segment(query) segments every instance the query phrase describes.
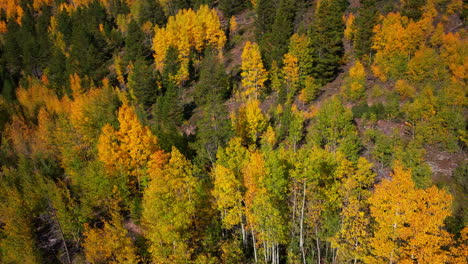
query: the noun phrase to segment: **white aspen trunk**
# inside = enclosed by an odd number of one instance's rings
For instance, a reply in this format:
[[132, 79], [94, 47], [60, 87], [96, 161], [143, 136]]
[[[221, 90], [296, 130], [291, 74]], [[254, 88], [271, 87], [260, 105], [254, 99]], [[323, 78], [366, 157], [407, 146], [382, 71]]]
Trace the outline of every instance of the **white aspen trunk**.
[[279, 260], [280, 260], [279, 253], [279, 246], [277, 242], [276, 245], [276, 263], [279, 264], [280, 263]]
[[275, 243], [274, 241], [271, 245], [271, 263], [276, 264], [276, 256], [275, 247]]
[[292, 230], [292, 236], [294, 232], [295, 217], [296, 211], [297, 192], [295, 186], [293, 186], [293, 204], [292, 221], [293, 225]]
[[244, 225], [242, 221], [241, 222], [241, 229], [243, 242], [244, 248], [246, 244], [246, 234]]
[[258, 261], [257, 256], [256, 244], [255, 235], [253, 229], [251, 231], [253, 244], [254, 254], [255, 263], [259, 262]]
[[304, 180], [303, 187], [303, 195], [301, 211], [300, 224], [300, 248], [302, 256], [303, 262], [303, 264], [306, 264], [306, 259], [304, 247], [304, 234], [303, 230], [304, 216], [305, 207], [306, 191], [306, 180]]
[[321, 263], [321, 258], [320, 245], [318, 235], [318, 230], [317, 226], [315, 226], [316, 242], [317, 251], [318, 263], [319, 264]]

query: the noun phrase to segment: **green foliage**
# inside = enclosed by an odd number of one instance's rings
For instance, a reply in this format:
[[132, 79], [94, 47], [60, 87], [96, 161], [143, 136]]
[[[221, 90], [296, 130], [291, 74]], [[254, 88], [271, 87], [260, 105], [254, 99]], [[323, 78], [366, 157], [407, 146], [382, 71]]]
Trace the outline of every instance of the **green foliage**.
[[372, 55], [371, 52], [373, 31], [373, 27], [377, 24], [378, 14], [375, 0], [365, 0], [361, 1], [357, 16], [354, 21], [354, 37], [353, 41], [354, 49], [358, 58], [362, 58], [365, 56], [369, 57]]
[[338, 69], [341, 63], [344, 50], [342, 39], [343, 39], [344, 25], [342, 17], [348, 1], [340, 0], [322, 0], [318, 6], [313, 23], [310, 30], [310, 34], [312, 42], [313, 58], [314, 65], [312, 71], [313, 77], [319, 80], [323, 83], [329, 82], [335, 78], [338, 72]]
[[231, 16], [235, 15], [244, 9], [247, 5], [247, 0], [219, 0], [218, 3], [218, 7], [223, 13], [226, 18], [230, 18]]
[[214, 163], [219, 148], [224, 146], [231, 134], [230, 125], [227, 109], [220, 101], [213, 101], [203, 106], [201, 110], [203, 111], [201, 118], [197, 120], [196, 124], [197, 128], [197, 132], [195, 136], [195, 141], [189, 146], [196, 151], [197, 155], [195, 159], [202, 164], [209, 162]]
[[367, 118], [373, 115], [375, 116], [377, 120], [381, 120], [386, 118], [386, 114], [384, 105], [382, 103], [378, 103], [370, 106], [365, 102], [362, 103], [357, 105], [352, 108], [353, 117], [356, 118], [363, 118], [367, 117]]
[[137, 58], [128, 76], [128, 87], [131, 93], [136, 99], [140, 103], [147, 107], [152, 105], [156, 102], [157, 90], [156, 83], [152, 67], [143, 59]]
[[403, 0], [405, 1], [401, 1], [400, 9], [402, 14], [403, 15], [408, 17], [414, 20], [418, 20], [421, 16], [423, 12], [423, 9], [425, 2], [424, 0]]
[[353, 118], [351, 110], [344, 107], [339, 98], [335, 96], [324, 103], [324, 104], [319, 111], [315, 119], [315, 123], [309, 132], [310, 138], [313, 142], [319, 146], [327, 148], [334, 152], [339, 151], [343, 152], [347, 157], [355, 161], [361, 148], [361, 145], [357, 130], [353, 122]]
[[261, 44], [262, 54], [264, 54], [265, 61], [267, 65], [271, 65], [272, 61], [276, 61], [281, 64], [283, 56], [288, 50], [288, 41], [293, 32], [294, 28], [294, 22], [296, 11], [296, 0], [279, 0], [278, 6], [274, 20], [273, 24], [271, 26], [271, 33], [267, 36], [265, 36], [267, 44], [264, 40]]
[[[448, 214], [449, 196], [431, 186], [433, 173], [428, 151], [442, 151], [454, 161], [462, 159], [468, 144], [466, 128], [466, 32], [455, 23], [463, 5], [460, 0], [425, 1], [419, 0], [384, 1], [308, 0], [73, 0], [0, 1], [0, 263], [9, 263], [185, 263], [379, 263], [380, 255], [374, 250], [389, 234], [379, 235], [379, 227], [392, 227], [394, 223], [383, 223], [379, 217], [413, 215], [409, 226], [397, 225], [412, 236], [431, 235], [431, 239], [419, 239], [414, 255], [423, 251], [430, 261], [416, 259], [420, 262], [461, 263], [466, 221], [467, 166], [463, 160], [453, 174], [433, 178], [436, 183], [449, 189], [454, 197], [453, 215], [430, 232], [412, 232], [431, 223], [432, 216], [440, 224]], [[406, 201], [405, 213], [386, 215], [388, 210], [375, 211], [380, 205], [391, 206]], [[352, 42], [345, 58], [343, 45], [344, 17], [354, 17], [345, 37]], [[231, 39], [224, 38], [234, 14], [239, 25]], [[412, 189], [395, 201], [393, 196], [414, 183], [421, 190]], [[255, 99], [241, 100], [232, 92], [246, 90], [245, 97], [258, 93]], [[448, 205], [442, 210], [424, 214], [435, 203]], [[373, 183], [376, 173], [392, 192]], [[252, 53], [239, 54], [247, 42]], [[340, 73], [340, 65], [352, 66], [349, 72]], [[396, 173], [387, 180], [389, 168], [395, 165]], [[406, 184], [392, 185], [397, 177]], [[448, 242], [439, 248], [438, 243], [442, 237]], [[180, 10], [193, 7], [204, 12]], [[65, 260], [67, 248], [72, 261]], [[259, 69], [261, 74], [246, 74]]]
[[202, 62], [199, 80], [195, 87], [193, 94], [195, 103], [199, 106], [202, 106], [214, 102], [220, 102], [224, 101], [227, 97], [229, 90], [230, 83], [229, 82], [229, 78], [220, 59], [213, 49], [208, 49], [204, 52], [206, 54]]

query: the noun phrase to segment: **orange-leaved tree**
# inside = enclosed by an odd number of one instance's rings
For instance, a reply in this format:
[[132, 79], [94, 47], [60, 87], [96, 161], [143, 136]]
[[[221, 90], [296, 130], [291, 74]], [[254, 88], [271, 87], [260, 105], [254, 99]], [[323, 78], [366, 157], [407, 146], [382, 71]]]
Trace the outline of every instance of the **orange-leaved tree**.
[[133, 107], [125, 104], [119, 109], [118, 118], [120, 126], [116, 131], [111, 125], [107, 124], [102, 128], [102, 133], [99, 138], [98, 147], [98, 154], [99, 160], [103, 162], [109, 174], [122, 173], [128, 177], [126, 182], [134, 193], [139, 193], [141, 191], [141, 186], [147, 178], [148, 163], [153, 155], [162, 155], [163, 151], [159, 147], [157, 137], [153, 135], [148, 127], [141, 124], [137, 116]]
[[444, 263], [447, 257], [447, 252], [443, 249], [451, 243], [451, 235], [443, 229], [444, 219], [451, 214], [450, 208], [452, 203], [452, 196], [445, 191], [433, 186], [427, 189], [417, 189], [411, 177], [411, 171], [404, 168], [401, 163], [397, 161], [394, 166], [391, 179], [385, 179], [377, 185], [372, 195], [369, 199], [371, 214], [375, 221], [374, 233], [370, 241], [372, 255], [365, 262], [372, 263]]

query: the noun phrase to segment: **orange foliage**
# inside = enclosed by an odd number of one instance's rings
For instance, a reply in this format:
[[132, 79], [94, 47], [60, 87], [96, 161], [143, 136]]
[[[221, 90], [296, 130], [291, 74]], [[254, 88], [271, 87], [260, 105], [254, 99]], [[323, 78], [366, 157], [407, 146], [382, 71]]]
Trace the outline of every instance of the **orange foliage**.
[[459, 82], [466, 84], [466, 81], [468, 73], [468, 41], [461, 36], [460, 33], [455, 33], [455, 34], [451, 32], [443, 36], [442, 41], [443, 43], [441, 52], [441, 56], [445, 63], [448, 67], [453, 75], [453, 79]]
[[98, 148], [98, 154], [99, 158], [105, 165], [109, 172], [115, 172], [121, 169], [130, 176], [129, 183], [132, 187], [136, 185], [140, 190], [140, 184], [146, 174], [148, 164], [154, 155], [162, 152], [159, 147], [157, 137], [153, 135], [148, 127], [141, 124], [132, 106], [125, 104], [119, 109], [118, 118], [120, 128], [116, 131], [113, 127], [108, 124], [103, 127], [101, 136], [99, 137]]
[[450, 210], [452, 199], [450, 194], [433, 186], [427, 189], [417, 189], [411, 177], [411, 171], [404, 169], [401, 164], [397, 161], [391, 180], [385, 179], [377, 185], [373, 194], [369, 199], [371, 213], [376, 222], [374, 235], [371, 239], [372, 252], [376, 259], [371, 263], [413, 263], [414, 258], [420, 263], [443, 263], [447, 256], [447, 252], [441, 248], [450, 244], [450, 235], [443, 229], [444, 219], [451, 214]]

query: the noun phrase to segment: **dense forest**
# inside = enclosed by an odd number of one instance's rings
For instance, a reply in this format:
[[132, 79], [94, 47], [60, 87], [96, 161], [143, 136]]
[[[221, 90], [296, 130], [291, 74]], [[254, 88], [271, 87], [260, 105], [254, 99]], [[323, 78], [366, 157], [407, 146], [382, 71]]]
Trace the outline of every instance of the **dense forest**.
[[56, 263], [195, 264], [279, 263], [468, 264], [468, 107], [468, 43], [466, 21], [468, 5], [464, 0], [0, 0], [0, 263], [11, 264]]

